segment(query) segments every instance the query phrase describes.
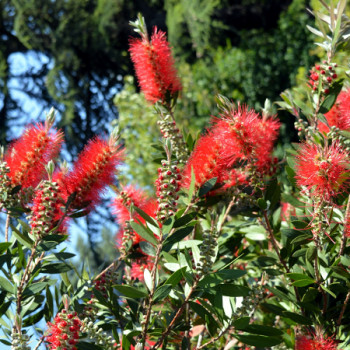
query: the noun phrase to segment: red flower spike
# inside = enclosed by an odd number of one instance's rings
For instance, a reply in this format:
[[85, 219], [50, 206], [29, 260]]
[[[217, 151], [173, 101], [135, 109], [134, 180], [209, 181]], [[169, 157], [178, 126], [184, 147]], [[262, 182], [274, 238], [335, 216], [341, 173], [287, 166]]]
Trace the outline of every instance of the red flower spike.
[[166, 34], [155, 27], [150, 41], [144, 36], [141, 38], [134, 38], [130, 40], [130, 46], [129, 50], [134, 64], [136, 73], [141, 89], [145, 95], [145, 98], [152, 103], [154, 103], [160, 100], [164, 103], [168, 94], [173, 95], [182, 89], [180, 80], [177, 76], [174, 60], [172, 56], [170, 47], [166, 39]]
[[[62, 312], [57, 314], [55, 318], [53, 323], [49, 322], [48, 325], [48, 329], [45, 334], [44, 338], [49, 350], [63, 349], [72, 350], [76, 349], [75, 344], [77, 343], [77, 339], [79, 339], [79, 333], [81, 325], [80, 319], [76, 316]], [[68, 317], [70, 315], [73, 317]]]
[[248, 108], [239, 106], [237, 110], [230, 108], [219, 118], [213, 119], [213, 125], [209, 132], [199, 140], [184, 170], [184, 177], [183, 186], [188, 187], [191, 180], [191, 169], [193, 166], [197, 187], [201, 186], [206, 181], [213, 177], [217, 177], [217, 183], [224, 184], [220, 191], [233, 186], [247, 184], [246, 173], [250, 166], [254, 168], [254, 173], [259, 175], [268, 174], [273, 162], [271, 156], [273, 145], [278, 136], [279, 122], [273, 118], [266, 117], [262, 118], [252, 110], [248, 110]]
[[121, 163], [123, 151], [117, 146], [111, 142], [107, 142], [101, 138], [97, 137], [94, 139], [89, 141], [75, 163], [72, 171], [63, 179], [64, 187], [66, 188], [68, 197], [69, 196], [76, 192], [76, 196], [71, 205], [71, 208], [80, 208], [86, 206], [88, 206], [89, 211], [98, 202], [101, 191], [107, 186], [113, 183], [116, 166]]
[[137, 260], [138, 261], [132, 263], [130, 271], [130, 275], [132, 278], [137, 279], [141, 282], [144, 282], [144, 271], [146, 268], [150, 271], [151, 271], [154, 265], [152, 257], [146, 257], [142, 258], [141, 258]]
[[257, 168], [261, 172], [265, 172], [272, 162], [271, 155], [274, 143], [278, 136], [278, 132], [280, 127], [280, 122], [272, 117], [268, 118], [266, 117], [262, 118], [254, 110], [250, 110], [245, 106], [239, 106], [237, 110], [232, 109], [225, 112], [221, 119], [215, 119], [212, 131], [215, 135], [222, 148], [221, 157], [224, 162], [228, 162], [229, 166], [239, 161], [246, 161]]
[[[334, 126], [341, 130], [350, 131], [350, 88], [343, 91], [339, 94], [335, 103], [329, 112], [326, 113], [325, 116], [330, 127]], [[328, 133], [330, 128], [324, 123], [320, 122], [318, 128], [320, 131]]]
[[205, 182], [214, 177], [218, 177], [217, 182], [222, 182], [221, 176], [222, 172], [218, 164], [220, 157], [220, 152], [221, 148], [219, 143], [217, 143], [212, 132], [199, 139], [196, 146], [189, 159], [183, 172], [183, 185], [186, 189], [190, 186], [192, 169], [192, 167], [194, 172], [195, 178], [195, 183], [197, 188], [204, 184]]
[[44, 124], [38, 124], [28, 127], [20, 138], [12, 143], [5, 154], [4, 160], [10, 168], [8, 175], [11, 180], [13, 186], [21, 185], [23, 188], [36, 187], [45, 174], [45, 165], [51, 160], [58, 156], [63, 139], [63, 133], [51, 128], [52, 124], [48, 122]]
[[347, 152], [340, 147], [338, 143], [334, 143], [330, 146], [322, 148], [318, 145], [305, 143], [300, 147], [296, 160], [296, 177], [298, 186], [307, 188], [312, 196], [321, 198], [325, 200], [330, 200], [341, 192], [348, 190], [349, 184], [348, 182], [350, 174], [349, 170], [347, 168], [349, 161], [349, 156]]
[[324, 336], [318, 336], [315, 338], [309, 337], [311, 336], [307, 336], [301, 335], [303, 336], [297, 336], [296, 339], [295, 346], [295, 350], [337, 350], [338, 348], [337, 344], [334, 340], [334, 339], [330, 337], [324, 338]]

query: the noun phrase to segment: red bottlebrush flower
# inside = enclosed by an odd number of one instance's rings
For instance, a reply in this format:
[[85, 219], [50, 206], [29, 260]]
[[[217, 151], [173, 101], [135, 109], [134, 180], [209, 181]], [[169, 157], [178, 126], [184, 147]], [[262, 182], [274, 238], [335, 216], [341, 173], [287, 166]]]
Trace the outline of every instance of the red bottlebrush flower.
[[144, 271], [146, 268], [150, 271], [152, 270], [154, 265], [153, 260], [153, 258], [146, 256], [145, 256], [132, 263], [130, 271], [130, 275], [132, 279], [137, 279], [141, 282], [144, 282]]
[[201, 137], [197, 143], [195, 148], [192, 153], [184, 169], [183, 174], [183, 186], [187, 188], [190, 186], [192, 169], [193, 168], [195, 179], [196, 187], [199, 187], [205, 183], [205, 182], [214, 177], [219, 177], [217, 182], [221, 182], [221, 173], [220, 168], [218, 165], [220, 158], [220, 153], [221, 149], [220, 144], [216, 142], [213, 134], [209, 132], [207, 135]]
[[232, 109], [226, 110], [221, 119], [215, 119], [212, 131], [216, 137], [222, 148], [221, 157], [224, 162], [232, 165], [237, 162], [247, 162], [261, 172], [266, 172], [272, 162], [271, 155], [274, 143], [277, 139], [280, 126], [280, 122], [272, 117], [268, 118], [266, 117], [262, 118], [254, 110], [250, 110], [245, 106], [238, 106], [237, 110]]
[[267, 174], [269, 171], [273, 162], [271, 155], [273, 149], [273, 145], [278, 135], [278, 130], [281, 124], [272, 118], [262, 118], [252, 110], [248, 110], [247, 107], [238, 107], [237, 110], [230, 109], [225, 111], [221, 119], [217, 118], [213, 120], [213, 125], [208, 134], [200, 138], [184, 170], [184, 186], [188, 187], [191, 180], [191, 169], [193, 166], [197, 188], [212, 177], [218, 177], [217, 182], [225, 185], [219, 190], [224, 190], [229, 187], [240, 185], [248, 183], [247, 177], [249, 168], [253, 168], [255, 174]]
[[298, 186], [305, 187], [310, 191], [311, 195], [322, 198], [326, 200], [330, 200], [335, 196], [341, 192], [348, 189], [349, 169], [348, 171], [349, 157], [347, 152], [340, 147], [338, 143], [334, 143], [330, 146], [322, 147], [318, 145], [305, 143], [301, 146], [296, 159], [296, 177]]
[[[151, 217], [155, 217], [155, 211], [157, 208], [157, 201], [153, 198], [148, 198], [147, 194], [141, 189], [136, 189], [133, 185], [128, 185], [123, 188], [119, 195], [114, 201], [114, 212], [116, 215], [117, 223], [121, 228], [118, 232], [116, 237], [117, 245], [120, 249], [123, 239], [125, 233], [124, 228], [126, 223], [131, 220], [135, 220], [144, 223], [145, 221], [140, 215], [135, 212], [130, 213], [130, 209], [131, 205], [138, 207]], [[143, 240], [137, 233], [133, 231], [128, 233], [130, 234], [134, 245], [138, 243]]]
[[74, 350], [78, 349], [75, 346], [79, 338], [79, 334], [81, 327], [81, 322], [75, 313], [67, 313], [66, 310], [62, 310], [62, 312], [58, 313], [54, 319], [54, 323], [48, 322], [48, 329], [44, 338], [50, 350], [61, 349]]
[[337, 344], [334, 340], [333, 338], [329, 337], [325, 338], [322, 336], [318, 336], [314, 339], [310, 337], [306, 336], [302, 335], [304, 336], [297, 336], [296, 339], [295, 346], [295, 350], [337, 350], [338, 348]]
[[[339, 94], [335, 103], [329, 112], [325, 114], [328, 124], [330, 127], [334, 126], [341, 130], [345, 130], [350, 131], [350, 88], [343, 91]], [[320, 131], [328, 133], [330, 128], [325, 124], [321, 122], [318, 126], [318, 128]]]
[[146, 36], [139, 38], [134, 38], [130, 40], [130, 50], [131, 58], [134, 64], [136, 73], [141, 89], [145, 95], [145, 98], [152, 103], [154, 103], [160, 100], [164, 103], [169, 95], [173, 95], [182, 89], [181, 84], [176, 71], [174, 62], [168, 42], [167, 42], [165, 33], [154, 28], [154, 30], [150, 42]]
[[76, 196], [71, 205], [71, 208], [80, 208], [86, 206], [90, 209], [95, 205], [99, 198], [101, 191], [107, 186], [113, 183], [116, 166], [120, 164], [123, 152], [115, 144], [115, 139], [111, 138], [110, 143], [98, 137], [89, 141], [75, 163], [72, 171], [63, 180], [68, 196], [69, 196], [76, 192]]
[[63, 133], [52, 129], [52, 123], [47, 121], [45, 124], [39, 124], [28, 127], [20, 138], [12, 143], [6, 153], [4, 159], [10, 169], [8, 175], [11, 180], [12, 185], [16, 186], [20, 184], [23, 188], [32, 187], [36, 187], [45, 174], [45, 165], [51, 160], [58, 156], [63, 139]]

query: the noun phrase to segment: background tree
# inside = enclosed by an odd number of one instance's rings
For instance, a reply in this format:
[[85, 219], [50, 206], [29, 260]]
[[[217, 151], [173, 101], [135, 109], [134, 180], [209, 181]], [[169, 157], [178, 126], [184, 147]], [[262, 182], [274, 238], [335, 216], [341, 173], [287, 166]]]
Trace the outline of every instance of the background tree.
[[[178, 66], [184, 87], [184, 91], [177, 108], [177, 119], [187, 129], [202, 128], [209, 116], [218, 113], [214, 100], [209, 98], [220, 91], [229, 97], [259, 108], [264, 102], [265, 96], [275, 100], [281, 91], [294, 84], [299, 67], [308, 67], [310, 60], [308, 56], [311, 40], [304, 26], [311, 18], [305, 11], [306, 0], [281, 1], [209, 1], [197, 0], [192, 2], [167, 0], [128, 1], [120, 0], [0, 0], [1, 17], [0, 28], [1, 63], [0, 68], [0, 135], [2, 144], [19, 135], [16, 129], [30, 118], [35, 121], [42, 117], [42, 111], [53, 105], [59, 112], [59, 127], [63, 127], [67, 144], [66, 160], [77, 154], [83, 144], [96, 133], [101, 134], [110, 130], [110, 123], [118, 118], [118, 107], [113, 102], [114, 95], [123, 89], [125, 76], [133, 73], [127, 51], [131, 29], [128, 23], [139, 12], [143, 13], [150, 30], [155, 25], [168, 32], [169, 39], [175, 50]], [[152, 149], [143, 147], [151, 139], [156, 139], [160, 136], [153, 130], [148, 129], [152, 111], [137, 110], [143, 102], [120, 106], [124, 141], [133, 143], [133, 152], [129, 155], [125, 176], [153, 189], [154, 166], [150, 161]], [[90, 217], [89, 238], [90, 248], [93, 252], [100, 235], [100, 226]], [[28, 101], [40, 107], [27, 116]], [[28, 64], [18, 72], [18, 55]], [[110, 220], [110, 215], [106, 210], [102, 210], [104, 221]], [[97, 265], [103, 261], [94, 253]], [[128, 138], [124, 132], [126, 126], [130, 132]], [[133, 113], [124, 114], [124, 110], [132, 109]], [[142, 164], [146, 171], [137, 170]], [[6, 131], [9, 139], [5, 140]]]

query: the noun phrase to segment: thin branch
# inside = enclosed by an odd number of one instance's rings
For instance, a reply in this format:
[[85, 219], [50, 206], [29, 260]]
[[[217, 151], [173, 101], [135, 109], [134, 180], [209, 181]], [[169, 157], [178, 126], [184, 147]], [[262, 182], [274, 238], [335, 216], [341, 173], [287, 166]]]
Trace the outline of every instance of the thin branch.
[[339, 252], [338, 257], [340, 257], [344, 254], [345, 246], [346, 248], [347, 234], [347, 225], [350, 224], [350, 196], [349, 196], [347, 205], [345, 213], [344, 224], [344, 228]]
[[223, 218], [218, 227], [218, 233], [220, 233], [223, 226], [232, 207], [233, 206], [236, 199], [237, 198], [233, 197], [228, 206], [224, 214]]
[[43, 338], [41, 338], [38, 343], [34, 349], [34, 350], [38, 350], [40, 345], [42, 344], [43, 340]]
[[11, 214], [7, 213], [6, 221], [5, 230], [5, 242], [9, 242], [8, 241], [9, 236], [8, 238], [9, 229], [10, 219], [10, 215]]
[[[288, 266], [282, 257], [280, 253], [280, 249], [273, 232], [266, 210], [263, 210], [263, 215], [265, 220], [266, 226], [266, 228], [269, 234], [269, 238], [272, 243], [273, 246], [275, 251], [278, 256], [280, 262], [284, 267], [287, 273], [290, 273], [290, 270]], [[293, 286], [296, 297], [300, 304], [301, 300], [299, 292], [296, 286]], [[301, 306], [301, 311], [304, 316], [305, 314], [304, 309]]]
[[341, 321], [345, 311], [348, 303], [350, 299], [350, 290], [347, 294], [347, 295], [342, 308], [338, 319], [337, 322], [337, 323], [338, 328], [341, 324]]
[[189, 293], [185, 299], [181, 306], [177, 311], [174, 317], [166, 329], [162, 334], [160, 337], [152, 347], [151, 350], [155, 350], [156, 349], [163, 343], [164, 339], [168, 336], [175, 324], [175, 323], [182, 314], [192, 294], [197, 286], [199, 280], [196, 278], [194, 281], [193, 285], [190, 290]]
[[[19, 285], [17, 291], [16, 315], [20, 316], [22, 308], [21, 301], [22, 303], [22, 294], [27, 282], [29, 278], [29, 273], [30, 267], [36, 253], [37, 249], [36, 249], [41, 240], [40, 236], [39, 238], [37, 238], [31, 250], [31, 254], [29, 258], [24, 272]], [[17, 329], [18, 333], [21, 333], [21, 329]]]
[[200, 346], [195, 348], [195, 350], [199, 350], [202, 349], [215, 342], [220, 338], [232, 327], [231, 322], [230, 322], [227, 327], [222, 330], [217, 336], [211, 339], [211, 340], [204, 344]]

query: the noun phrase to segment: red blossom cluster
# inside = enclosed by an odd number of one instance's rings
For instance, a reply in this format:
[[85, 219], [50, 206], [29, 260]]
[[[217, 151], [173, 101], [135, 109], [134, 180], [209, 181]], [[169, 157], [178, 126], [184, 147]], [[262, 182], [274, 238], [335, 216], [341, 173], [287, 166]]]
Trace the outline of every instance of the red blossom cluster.
[[53, 323], [49, 322], [47, 334], [44, 339], [47, 344], [49, 349], [52, 350], [58, 349], [61, 350], [77, 350], [76, 344], [79, 338], [79, 334], [81, 326], [81, 321], [77, 316], [77, 312], [69, 313], [64, 309], [59, 313], [58, 313], [54, 319]]
[[325, 338], [324, 336], [320, 336], [313, 338], [311, 336], [307, 336], [301, 335], [303, 336], [297, 336], [296, 339], [295, 346], [295, 350], [337, 350], [338, 348], [337, 344], [334, 340], [333, 338], [329, 337]]
[[326, 113], [325, 116], [327, 120], [328, 126], [324, 123], [320, 122], [318, 125], [318, 129], [323, 132], [328, 133], [331, 127], [335, 127], [341, 130], [350, 131], [350, 87], [348, 89], [340, 92], [335, 103], [329, 112]]
[[31, 212], [28, 217], [34, 233], [42, 235], [54, 228], [56, 223], [60, 224], [59, 230], [62, 234], [65, 228], [66, 219], [62, 210], [70, 196], [75, 197], [69, 206], [70, 211], [85, 207], [90, 211], [97, 202], [102, 190], [108, 185], [113, 183], [116, 166], [121, 162], [122, 152], [116, 144], [117, 139], [112, 136], [108, 142], [99, 137], [97, 137], [89, 142], [82, 152], [69, 173], [63, 170], [54, 172], [52, 179], [48, 179], [48, 175], [45, 170], [46, 165], [58, 156], [63, 139], [63, 133], [52, 128], [54, 120], [52, 112], [45, 123], [34, 125], [26, 129], [21, 137], [10, 145], [4, 156], [4, 164], [8, 167], [7, 178], [11, 183], [8, 187], [20, 186], [22, 190], [31, 189], [31, 193], [22, 204], [30, 208]]
[[144, 35], [140, 38], [134, 38], [130, 40], [130, 50], [131, 58], [134, 64], [137, 77], [141, 88], [147, 100], [154, 103], [160, 100], [164, 103], [182, 89], [180, 80], [177, 76], [174, 60], [172, 56], [170, 47], [166, 39], [166, 34], [155, 27], [150, 42], [146, 35]]
[[298, 186], [306, 188], [312, 196], [322, 198], [326, 200], [330, 200], [343, 191], [347, 190], [349, 186], [349, 179], [350, 173], [348, 168], [349, 160], [349, 155], [338, 143], [334, 142], [329, 146], [320, 147], [320, 145], [305, 143], [300, 147], [296, 160], [296, 177]]
[[136, 280], [137, 279], [142, 282], [144, 281], [144, 270], [147, 268], [150, 272], [153, 268], [154, 264], [154, 258], [149, 256], [145, 256], [135, 260], [132, 264], [131, 267], [130, 272], [130, 276], [131, 278]]
[[30, 126], [26, 129], [21, 137], [10, 145], [5, 154], [4, 159], [10, 169], [8, 176], [11, 180], [12, 186], [21, 186], [21, 188], [36, 187], [45, 175], [45, 165], [51, 160], [58, 156], [63, 140], [63, 136], [62, 132], [52, 129], [52, 124], [48, 122], [44, 124], [38, 124]]
[[218, 178], [217, 182], [223, 185], [220, 190], [236, 186], [248, 184], [250, 172], [259, 177], [269, 173], [272, 165], [274, 161], [271, 155], [274, 143], [278, 136], [278, 131], [281, 123], [272, 117], [262, 117], [253, 110], [240, 106], [236, 109], [230, 108], [219, 118], [213, 119], [212, 126], [205, 135], [200, 138], [184, 170], [184, 186], [188, 187], [191, 180], [191, 169], [193, 168], [196, 181], [196, 186], [199, 187], [211, 178], [216, 177]]
[[72, 203], [72, 208], [78, 208], [87, 207], [89, 211], [96, 204], [103, 189], [109, 184], [113, 183], [116, 167], [121, 163], [123, 151], [115, 144], [115, 139], [111, 138], [108, 142], [97, 136], [87, 144], [75, 163], [72, 170], [63, 180], [65, 192], [67, 197], [75, 193], [76, 195]]

